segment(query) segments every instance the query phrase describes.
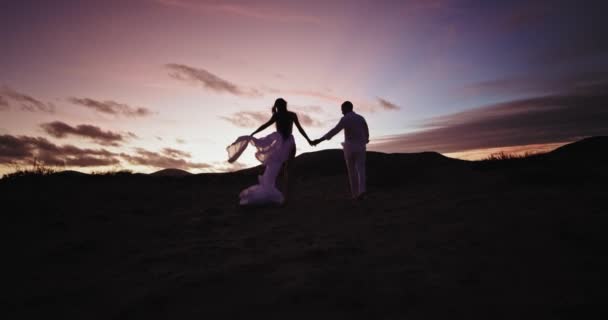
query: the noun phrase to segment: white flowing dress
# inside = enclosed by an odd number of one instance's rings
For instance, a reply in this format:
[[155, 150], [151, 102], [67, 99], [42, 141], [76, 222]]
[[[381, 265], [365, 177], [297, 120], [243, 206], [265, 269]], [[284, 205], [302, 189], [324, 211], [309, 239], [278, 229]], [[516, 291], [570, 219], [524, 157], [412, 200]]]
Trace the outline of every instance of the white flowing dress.
[[255, 156], [265, 167], [264, 174], [258, 177], [258, 184], [254, 185], [243, 190], [240, 194], [240, 205], [280, 204], [284, 202], [284, 196], [276, 187], [276, 179], [283, 165], [289, 158], [295, 146], [294, 136], [292, 135], [285, 139], [279, 132], [274, 132], [262, 138], [258, 138], [247, 136], [240, 136], [234, 143], [227, 147], [229, 162], [231, 163], [237, 160], [249, 144], [253, 146], [257, 149]]

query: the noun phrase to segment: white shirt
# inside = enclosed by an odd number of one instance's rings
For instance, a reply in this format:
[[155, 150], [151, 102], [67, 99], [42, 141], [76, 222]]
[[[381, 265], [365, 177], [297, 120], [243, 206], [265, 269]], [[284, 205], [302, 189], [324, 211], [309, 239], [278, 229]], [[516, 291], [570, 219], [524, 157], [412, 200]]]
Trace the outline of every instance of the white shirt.
[[328, 140], [344, 129], [345, 143], [364, 147], [369, 141], [369, 132], [367, 124], [364, 118], [360, 115], [353, 112], [349, 112], [341, 118], [339, 122], [336, 126], [323, 136], [324, 139]]

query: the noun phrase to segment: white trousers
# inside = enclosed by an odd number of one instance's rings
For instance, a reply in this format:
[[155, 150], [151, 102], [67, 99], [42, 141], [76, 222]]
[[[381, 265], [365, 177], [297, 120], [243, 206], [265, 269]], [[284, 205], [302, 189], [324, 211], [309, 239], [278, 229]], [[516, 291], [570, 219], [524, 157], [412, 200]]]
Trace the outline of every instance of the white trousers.
[[344, 146], [344, 155], [348, 173], [351, 192], [353, 198], [358, 196], [366, 192], [366, 167], [365, 163], [366, 159], [366, 152], [365, 147], [349, 147], [345, 142]]

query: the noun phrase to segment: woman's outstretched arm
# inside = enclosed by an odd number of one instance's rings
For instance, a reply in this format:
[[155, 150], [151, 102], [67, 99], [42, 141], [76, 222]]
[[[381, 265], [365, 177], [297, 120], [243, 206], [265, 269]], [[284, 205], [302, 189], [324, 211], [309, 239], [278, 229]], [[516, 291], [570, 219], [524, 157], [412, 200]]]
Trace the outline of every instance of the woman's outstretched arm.
[[298, 118], [296, 114], [294, 112], [294, 122], [299, 131], [302, 135], [308, 142], [309, 144], [313, 143], [311, 141], [300, 124]]
[[276, 121], [276, 118], [274, 114], [273, 115], [270, 120], [265, 123], [262, 125], [249, 136], [252, 136], [261, 131], [262, 131], [271, 125]]

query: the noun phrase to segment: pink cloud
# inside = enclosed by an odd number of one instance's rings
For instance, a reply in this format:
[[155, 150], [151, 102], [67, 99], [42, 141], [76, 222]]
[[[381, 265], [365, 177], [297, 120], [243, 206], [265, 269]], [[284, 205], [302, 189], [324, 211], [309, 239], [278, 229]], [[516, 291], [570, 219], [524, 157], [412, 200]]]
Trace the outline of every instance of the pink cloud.
[[148, 116], [153, 114], [153, 112], [147, 108], [143, 107], [134, 107], [123, 103], [119, 103], [111, 100], [101, 101], [88, 98], [78, 98], [72, 97], [67, 99], [74, 104], [82, 106], [96, 111], [102, 113], [114, 115], [121, 115], [129, 117], [143, 117]]
[[239, 96], [259, 96], [260, 94], [257, 90], [245, 88], [224, 79], [202, 68], [197, 68], [181, 64], [176, 64], [172, 63], [164, 66], [169, 70], [169, 74], [172, 78], [192, 84], [199, 84], [206, 88], [206, 89], [218, 92], [224, 92]]
[[10, 108], [11, 102], [19, 106], [22, 110], [32, 112], [42, 112], [53, 113], [55, 110], [55, 106], [51, 103], [46, 103], [39, 100], [29, 95], [15, 90], [7, 86], [2, 86], [0, 89], [0, 110], [6, 110]]
[[40, 124], [42, 129], [51, 136], [57, 138], [64, 138], [69, 135], [82, 137], [90, 139], [102, 145], [111, 146], [117, 146], [121, 143], [130, 138], [135, 137], [134, 133], [121, 133], [109, 131], [105, 131], [96, 126], [84, 124], [75, 126], [72, 126], [60, 121], [55, 121], [53, 122]]

